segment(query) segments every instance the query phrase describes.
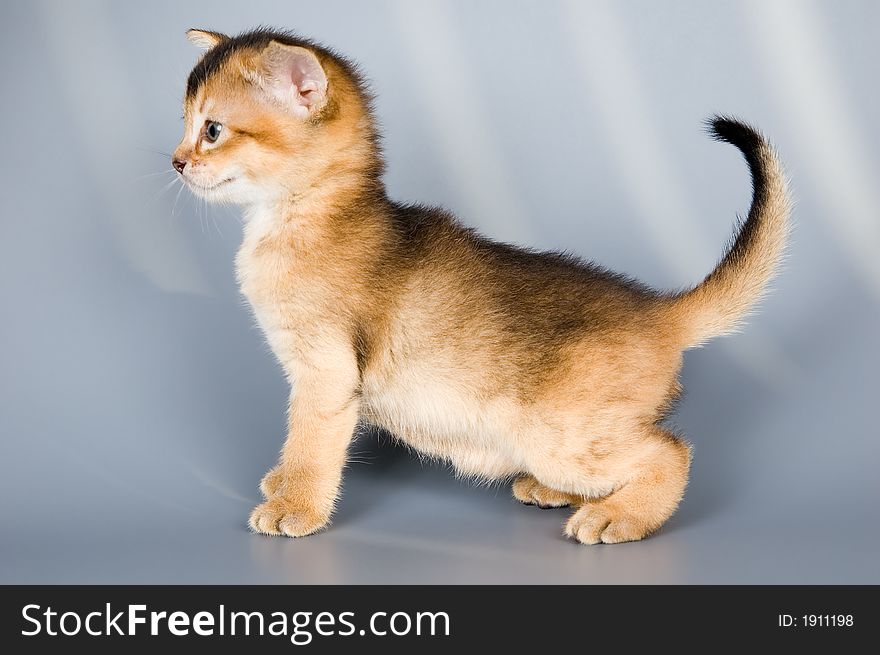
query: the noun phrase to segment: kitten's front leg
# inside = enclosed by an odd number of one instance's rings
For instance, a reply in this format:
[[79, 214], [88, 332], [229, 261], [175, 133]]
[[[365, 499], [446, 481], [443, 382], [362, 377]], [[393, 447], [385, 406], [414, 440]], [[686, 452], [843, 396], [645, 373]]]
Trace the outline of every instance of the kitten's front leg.
[[358, 420], [359, 403], [357, 395], [357, 366], [352, 372], [337, 355], [333, 364], [319, 371], [310, 369], [300, 375], [291, 398], [288, 435], [278, 464], [266, 474], [260, 486], [267, 500], [251, 513], [249, 524], [253, 531], [270, 535], [303, 536], [316, 532], [328, 524], [337, 498], [349, 446]]

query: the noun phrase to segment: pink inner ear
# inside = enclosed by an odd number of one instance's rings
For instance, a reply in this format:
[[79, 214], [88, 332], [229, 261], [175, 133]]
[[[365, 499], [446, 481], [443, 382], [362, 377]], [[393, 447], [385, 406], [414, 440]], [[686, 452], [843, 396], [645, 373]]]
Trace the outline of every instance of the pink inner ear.
[[264, 53], [264, 63], [266, 75], [266, 89], [282, 104], [299, 117], [306, 118], [312, 109], [319, 107], [325, 101], [328, 84], [327, 77], [316, 55], [306, 48], [287, 45], [272, 41]]
[[293, 83], [296, 87], [300, 96], [306, 105], [313, 105], [319, 98], [319, 89], [317, 81], [307, 76], [307, 73], [300, 71], [294, 71], [292, 78]]
[[318, 90], [318, 86], [316, 81], [308, 79], [296, 84], [301, 95], [308, 98], [310, 95], [314, 95]]
[[297, 100], [302, 106], [311, 107], [321, 102], [326, 91], [327, 81], [324, 72], [316, 58], [307, 51], [300, 49], [289, 53], [290, 78], [297, 91]]

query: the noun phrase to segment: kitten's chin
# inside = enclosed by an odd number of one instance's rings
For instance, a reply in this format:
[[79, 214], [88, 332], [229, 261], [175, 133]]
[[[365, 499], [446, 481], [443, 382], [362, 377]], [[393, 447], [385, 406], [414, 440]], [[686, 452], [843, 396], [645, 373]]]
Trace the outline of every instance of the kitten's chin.
[[248, 204], [253, 202], [252, 193], [240, 178], [229, 177], [221, 180], [213, 185], [207, 186], [191, 182], [187, 182], [188, 187], [197, 196], [211, 203], [234, 204]]

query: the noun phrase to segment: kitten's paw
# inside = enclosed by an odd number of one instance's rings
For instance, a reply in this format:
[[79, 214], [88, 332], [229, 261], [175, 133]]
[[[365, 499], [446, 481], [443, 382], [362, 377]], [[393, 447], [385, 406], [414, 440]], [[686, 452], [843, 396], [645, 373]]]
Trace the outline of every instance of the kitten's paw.
[[512, 485], [512, 492], [515, 498], [524, 504], [535, 505], [543, 509], [563, 507], [580, 504], [581, 500], [575, 496], [554, 490], [543, 485], [530, 475], [526, 475], [516, 479]]
[[261, 480], [259, 488], [264, 498], [268, 499], [277, 494], [283, 482], [283, 475], [280, 466], [275, 466], [266, 473]]
[[249, 518], [249, 526], [253, 532], [271, 535], [284, 535], [290, 537], [299, 537], [308, 535], [318, 531], [328, 524], [330, 518], [310, 508], [306, 508], [279, 496], [271, 498], [254, 509]]
[[584, 504], [571, 517], [565, 525], [565, 535], [582, 543], [590, 545], [601, 543], [609, 544], [640, 540], [649, 535], [652, 530], [631, 513], [607, 500], [594, 500]]

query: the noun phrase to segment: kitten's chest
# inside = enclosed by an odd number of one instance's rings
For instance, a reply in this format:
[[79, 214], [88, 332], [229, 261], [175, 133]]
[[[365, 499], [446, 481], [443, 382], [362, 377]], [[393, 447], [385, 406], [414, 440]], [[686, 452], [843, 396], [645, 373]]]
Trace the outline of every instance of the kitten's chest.
[[299, 286], [296, 279], [297, 271], [291, 260], [291, 256], [287, 255], [277, 247], [263, 243], [255, 244], [245, 242], [237, 253], [235, 260], [235, 271], [241, 292], [255, 309], [267, 309], [280, 303], [289, 301]]
[[264, 210], [250, 215], [245, 228], [244, 238], [235, 259], [236, 275], [241, 291], [256, 312], [265, 314], [273, 310], [292, 311], [291, 304], [308, 304], [310, 289], [314, 290], [314, 265], [310, 263], [302, 248], [297, 248], [295, 237], [276, 226], [278, 221], [269, 210]]
[[327, 295], [315, 274], [290, 243], [281, 236], [254, 236], [247, 234], [235, 258], [236, 275], [241, 292], [248, 302], [258, 323], [276, 354], [281, 356], [278, 345], [282, 336], [288, 341], [321, 314], [321, 306], [327, 304]]
[[314, 320], [328, 303], [328, 293], [317, 276], [296, 260], [295, 254], [265, 242], [256, 248], [243, 246], [236, 257], [236, 274], [241, 291], [251, 307], [260, 325], [268, 334], [274, 330], [294, 331], [302, 322]]

